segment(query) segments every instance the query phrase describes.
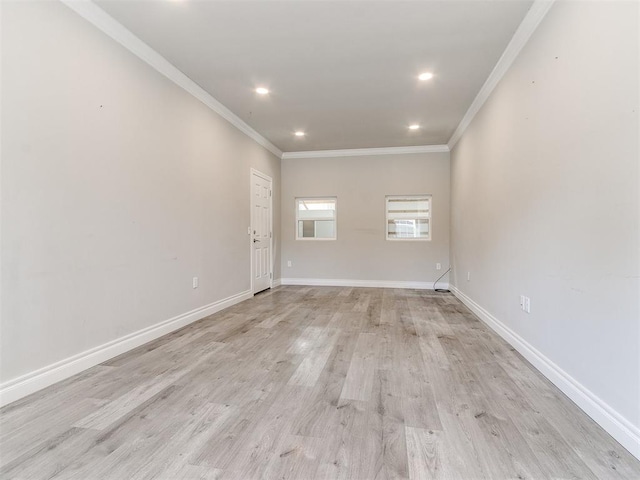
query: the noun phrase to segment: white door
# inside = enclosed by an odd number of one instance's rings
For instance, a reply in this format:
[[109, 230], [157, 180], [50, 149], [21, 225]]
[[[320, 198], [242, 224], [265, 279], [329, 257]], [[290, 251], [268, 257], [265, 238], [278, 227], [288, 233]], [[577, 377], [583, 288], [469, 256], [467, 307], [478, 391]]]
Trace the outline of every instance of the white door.
[[272, 183], [269, 177], [256, 171], [252, 170], [251, 175], [251, 221], [252, 243], [252, 282], [253, 294], [271, 287], [271, 189]]

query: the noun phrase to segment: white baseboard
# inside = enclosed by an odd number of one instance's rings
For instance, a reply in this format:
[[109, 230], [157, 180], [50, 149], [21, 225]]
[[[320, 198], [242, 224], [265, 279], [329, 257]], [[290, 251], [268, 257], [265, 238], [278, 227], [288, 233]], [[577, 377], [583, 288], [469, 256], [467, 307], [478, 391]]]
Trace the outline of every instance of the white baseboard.
[[272, 288], [273, 288], [277, 287], [281, 285], [281, 280], [280, 278], [272, 281]]
[[640, 429], [598, 397], [516, 333], [453, 285], [449, 286], [453, 294], [460, 300], [485, 323], [510, 344], [546, 377], [563, 392], [588, 415], [633, 455], [640, 460]]
[[3, 406], [67, 378], [114, 357], [194, 322], [252, 297], [251, 291], [245, 291], [191, 311], [119, 338], [42, 368], [6, 382], [0, 385], [0, 406]]
[[[354, 287], [383, 288], [421, 289], [433, 289], [433, 282], [392, 281], [382, 280], [366, 280], [344, 279], [321, 279], [299, 278], [281, 278], [281, 285], [317, 286], [331, 286]], [[448, 288], [448, 283], [444, 283], [438, 282], [438, 288]]]

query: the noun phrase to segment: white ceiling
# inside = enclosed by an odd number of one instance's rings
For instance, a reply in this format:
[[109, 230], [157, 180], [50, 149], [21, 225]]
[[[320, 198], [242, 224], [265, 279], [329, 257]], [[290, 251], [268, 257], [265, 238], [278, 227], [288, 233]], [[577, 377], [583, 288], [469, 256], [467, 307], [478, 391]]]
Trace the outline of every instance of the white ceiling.
[[[239, 117], [283, 151], [386, 147], [446, 144], [532, 4], [532, 0], [361, 1], [275, 0], [248, 1], [144, 0], [102, 0], [95, 3], [163, 56]], [[429, 70], [436, 76], [430, 81], [420, 82], [416, 75]], [[253, 91], [258, 86], [267, 86], [272, 93], [264, 98]], [[414, 122], [422, 125], [418, 131], [409, 131], [407, 127]], [[300, 128], [308, 134], [300, 139], [292, 134]]]

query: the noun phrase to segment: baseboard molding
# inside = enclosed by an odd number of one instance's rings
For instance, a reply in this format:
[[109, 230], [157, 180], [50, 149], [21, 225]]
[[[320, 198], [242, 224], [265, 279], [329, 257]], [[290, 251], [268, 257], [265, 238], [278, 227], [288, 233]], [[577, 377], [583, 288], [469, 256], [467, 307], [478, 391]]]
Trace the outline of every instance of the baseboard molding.
[[272, 288], [273, 288], [277, 287], [281, 285], [281, 280], [280, 278], [272, 281]]
[[114, 357], [194, 322], [252, 297], [251, 291], [245, 291], [240, 293], [169, 319], [154, 325], [137, 331], [42, 368], [6, 382], [0, 385], [0, 407], [8, 404], [110, 359]]
[[572, 400], [579, 407], [633, 455], [640, 460], [640, 429], [607, 404], [534, 347], [465, 294], [452, 284], [449, 290], [485, 323], [510, 344], [546, 377]]
[[[433, 282], [390, 281], [384, 280], [366, 280], [344, 279], [321, 279], [299, 278], [281, 278], [281, 285], [316, 286], [330, 286], [353, 287], [378, 288], [424, 289], [433, 289]], [[448, 284], [438, 282], [438, 288], [448, 288]]]

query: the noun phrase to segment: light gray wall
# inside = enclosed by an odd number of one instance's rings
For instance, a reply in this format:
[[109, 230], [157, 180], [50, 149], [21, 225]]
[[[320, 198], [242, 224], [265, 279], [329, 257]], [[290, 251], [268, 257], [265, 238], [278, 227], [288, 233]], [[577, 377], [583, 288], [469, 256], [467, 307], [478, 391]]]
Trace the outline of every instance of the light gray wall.
[[[240, 132], [208, 108], [58, 2], [7, 2], [2, 5], [2, 272], [1, 379], [5, 381], [183, 313], [250, 289], [249, 188], [250, 167], [274, 177], [275, 248], [278, 253], [280, 160]], [[200, 289], [192, 289], [192, 276], [200, 277]]]
[[[634, 2], [562, 2], [555, 4], [452, 152], [452, 257], [455, 284], [458, 288], [634, 425], [640, 426], [639, 196], [638, 47], [638, 4]], [[531, 297], [531, 314], [519, 310], [519, 295]]]
[[[449, 259], [449, 153], [444, 153], [301, 159], [283, 159], [282, 164], [282, 202], [281, 206], [282, 224], [282, 278], [288, 278], [427, 282], [435, 280], [444, 270], [439, 272], [434, 268], [439, 261], [446, 270]], [[386, 241], [385, 236], [385, 195], [399, 195], [404, 194], [433, 194], [432, 241]], [[337, 241], [295, 240], [295, 197], [337, 196]], [[292, 260], [292, 267], [287, 267], [287, 260]]]

